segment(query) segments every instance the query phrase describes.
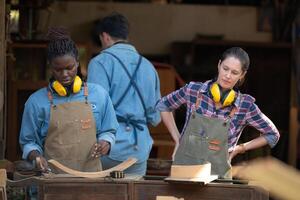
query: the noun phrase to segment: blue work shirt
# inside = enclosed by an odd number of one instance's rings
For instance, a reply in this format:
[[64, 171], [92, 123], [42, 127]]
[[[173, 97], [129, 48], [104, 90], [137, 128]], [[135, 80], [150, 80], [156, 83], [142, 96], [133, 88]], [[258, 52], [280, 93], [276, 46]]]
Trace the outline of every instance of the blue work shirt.
[[[43, 154], [44, 144], [48, 131], [50, 116], [51, 105], [47, 95], [48, 91], [46, 87], [37, 91], [30, 96], [25, 104], [22, 121], [19, 141], [23, 152], [22, 158], [27, 159], [29, 154], [32, 150], [36, 150]], [[95, 120], [97, 133], [95, 133], [98, 140], [105, 140], [109, 142], [113, 148], [115, 141], [115, 135], [118, 125], [112, 103], [106, 91], [99, 85], [88, 83], [88, 101], [91, 105], [92, 112]], [[84, 94], [84, 89], [82, 86], [80, 92], [69, 95], [71, 96], [63, 97], [52, 91], [53, 103], [57, 105], [67, 102], [79, 101], [84, 103], [85, 99]]]
[[[130, 75], [133, 75], [138, 63], [140, 56], [134, 47], [130, 44], [118, 43], [104, 50], [90, 61], [88, 68], [88, 82], [97, 83], [107, 90], [112, 100], [117, 116], [128, 117], [135, 120], [141, 120], [147, 122], [138, 126], [142, 126], [143, 130], [137, 129], [131, 125], [129, 130], [127, 125], [119, 120], [120, 126], [116, 134], [116, 143], [110, 152], [109, 157], [114, 160], [123, 161], [130, 157], [134, 157], [138, 159], [138, 163], [143, 162], [148, 159], [153, 142], [148, 130], [147, 123], [149, 123], [155, 126], [160, 122], [160, 113], [155, 110], [155, 106], [160, 98], [160, 87], [158, 74], [152, 64], [147, 59], [142, 58], [140, 67], [138, 70], [134, 80], [140, 91], [146, 106], [147, 113], [145, 116], [145, 111], [136, 89], [131, 86], [124, 97], [121, 95], [125, 92], [130, 80], [125, 71], [116, 58], [109, 54], [103, 52], [110, 52], [117, 56], [124, 64]], [[119, 106], [115, 106], [120, 97], [122, 100]]]

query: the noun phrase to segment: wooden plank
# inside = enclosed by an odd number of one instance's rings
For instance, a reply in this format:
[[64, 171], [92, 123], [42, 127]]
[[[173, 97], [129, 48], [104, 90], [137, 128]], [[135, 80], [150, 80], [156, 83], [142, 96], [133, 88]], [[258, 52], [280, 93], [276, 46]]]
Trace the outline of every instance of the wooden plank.
[[6, 139], [5, 134], [5, 127], [4, 106], [5, 89], [5, 82], [6, 70], [5, 72], [6, 66], [6, 53], [5, 55], [6, 49], [5, 30], [6, 30], [5, 19], [5, 0], [0, 0], [0, 50], [0, 159], [4, 158], [6, 144], [5, 143]]
[[258, 159], [251, 161], [245, 165], [233, 167], [233, 176], [245, 179], [251, 180], [248, 184], [257, 185], [263, 187], [269, 191], [271, 195], [275, 196], [281, 199], [299, 199], [300, 195], [300, 189], [299, 191], [300, 181], [300, 173], [294, 168], [285, 164], [282, 162], [274, 158], [261, 158], [263, 159]]
[[297, 118], [298, 112], [298, 108], [293, 106], [290, 110], [290, 123], [289, 128], [290, 126], [289, 144], [289, 151], [288, 158], [289, 164], [295, 167], [296, 167], [297, 161], [297, 143], [298, 133], [299, 127]]
[[47, 183], [44, 185], [42, 193], [44, 194], [42, 199], [47, 200], [72, 200], [74, 199], [91, 200], [109, 199], [114, 200], [128, 200], [128, 193], [127, 184], [125, 183], [113, 184], [115, 183], [107, 183], [93, 182], [89, 183], [81, 182], [72, 182], [66, 181], [62, 183]]
[[133, 199], [138, 200], [145, 200], [143, 199], [151, 200], [155, 200], [157, 196], [169, 196], [177, 198], [182, 198], [186, 200], [197, 200], [201, 199], [218, 200], [220, 199], [225, 200], [230, 200], [234, 199], [243, 200], [269, 200], [268, 193], [260, 188], [255, 186], [242, 185], [238, 184], [226, 184], [216, 183], [208, 184], [204, 187], [200, 185], [196, 184], [187, 184], [181, 183], [171, 184], [160, 181], [141, 181], [135, 183], [134, 190], [134, 194]]
[[211, 163], [206, 163], [208, 164], [198, 165], [172, 165], [171, 168], [171, 172], [170, 176], [173, 178], [184, 178], [182, 179], [196, 178], [207, 177], [211, 175]]
[[173, 165], [171, 166], [171, 170], [170, 177], [166, 178], [165, 181], [170, 182], [195, 183], [203, 185], [204, 185], [213, 181], [217, 179], [219, 175], [211, 175], [211, 163], [206, 163], [208, 164], [198, 165]]
[[6, 194], [6, 179], [7, 181], [6, 170], [4, 169], [0, 169], [0, 200], [5, 200], [7, 199]]
[[292, 165], [292, 166], [296, 167], [297, 163], [297, 150], [298, 144], [297, 146], [298, 138], [299, 124], [298, 119], [297, 92], [297, 75], [293, 73], [291, 73], [291, 80], [290, 89], [291, 93], [290, 98], [290, 115], [289, 128], [288, 155], [288, 164]]
[[6, 175], [6, 170], [4, 169], [0, 169], [0, 186], [1, 186], [5, 187], [6, 185], [7, 176]]
[[71, 199], [76, 199], [89, 200], [93, 199], [102, 200], [106, 199], [119, 200], [128, 200], [130, 195], [130, 190], [128, 187], [128, 182], [115, 182], [103, 181], [96, 179], [77, 178], [77, 179], [72, 178], [70, 179], [53, 179], [45, 180], [41, 186], [39, 193], [40, 200], [52, 200], [64, 199], [62, 200]]

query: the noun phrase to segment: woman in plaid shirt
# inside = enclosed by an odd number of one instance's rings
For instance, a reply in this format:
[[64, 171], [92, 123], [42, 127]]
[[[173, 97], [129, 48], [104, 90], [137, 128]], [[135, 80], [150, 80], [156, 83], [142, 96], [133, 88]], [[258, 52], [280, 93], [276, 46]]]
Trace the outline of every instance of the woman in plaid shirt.
[[[157, 109], [161, 111], [162, 119], [169, 131], [176, 144], [173, 156], [175, 164], [201, 164], [208, 161], [212, 163], [212, 172], [225, 177], [229, 177], [230, 165], [230, 160], [238, 154], [249, 150], [258, 148], [268, 144], [273, 148], [278, 141], [280, 136], [278, 130], [268, 117], [263, 114], [255, 103], [255, 99], [249, 95], [240, 93], [235, 86], [239, 86], [243, 81], [250, 64], [248, 55], [244, 50], [238, 47], [233, 47], [225, 51], [219, 61], [218, 66], [218, 75], [216, 79], [203, 82], [191, 82], [178, 90], [162, 98], [157, 105]], [[262, 133], [261, 136], [243, 144], [237, 145], [238, 140], [242, 132], [243, 128], [248, 125], [252, 126]], [[174, 120], [172, 111], [184, 104], [187, 107], [186, 118], [182, 134], [180, 134]]]

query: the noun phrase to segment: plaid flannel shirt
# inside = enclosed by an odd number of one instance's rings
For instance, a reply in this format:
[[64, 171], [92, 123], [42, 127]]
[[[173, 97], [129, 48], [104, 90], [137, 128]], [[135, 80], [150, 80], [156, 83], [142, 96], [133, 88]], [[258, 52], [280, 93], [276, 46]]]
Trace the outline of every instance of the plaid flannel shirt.
[[255, 128], [262, 133], [262, 134], [266, 139], [270, 147], [274, 147], [279, 139], [280, 135], [277, 129], [270, 119], [262, 113], [258, 107], [255, 103], [255, 99], [249, 95], [237, 92], [237, 96], [235, 102], [230, 106], [224, 107], [217, 109], [214, 102], [210, 96], [209, 91], [210, 85], [214, 82], [210, 80], [203, 83], [199, 82], [191, 82], [178, 90], [173, 92], [165, 97], [161, 98], [157, 105], [157, 109], [162, 112], [165, 111], [172, 111], [176, 109], [182, 105], [186, 105], [187, 109], [186, 115], [185, 124], [183, 128], [182, 133], [184, 133], [187, 124], [189, 120], [194, 106], [198, 95], [200, 99], [199, 107], [196, 110], [196, 112], [204, 116], [208, 117], [221, 119], [225, 120], [234, 106], [236, 107], [236, 111], [234, 115], [231, 119], [230, 126], [228, 132], [228, 143], [229, 152], [233, 150], [244, 128], [249, 125]]

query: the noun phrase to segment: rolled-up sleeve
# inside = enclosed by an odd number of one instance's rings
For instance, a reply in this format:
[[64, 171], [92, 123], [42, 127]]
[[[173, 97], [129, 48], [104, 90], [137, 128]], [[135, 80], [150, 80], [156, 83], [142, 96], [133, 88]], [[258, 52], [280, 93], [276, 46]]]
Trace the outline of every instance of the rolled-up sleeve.
[[158, 102], [159, 101], [161, 97], [160, 88], [160, 83], [158, 75], [156, 71], [155, 72], [155, 85], [154, 92], [151, 92], [155, 95], [153, 96], [155, 97], [147, 99], [146, 102], [149, 105], [146, 112], [147, 114], [147, 120], [151, 125], [156, 126], [160, 123], [161, 119], [160, 117], [160, 113], [155, 107]]
[[273, 123], [267, 116], [263, 114], [255, 103], [253, 103], [250, 108], [248, 113], [246, 115], [246, 120], [249, 125], [252, 126], [262, 133], [262, 135], [267, 141], [270, 147], [273, 148], [277, 143], [280, 137], [279, 131], [277, 129]]
[[180, 107], [181, 105], [186, 103], [188, 94], [187, 93], [188, 89], [188, 85], [185, 85], [185, 86], [167, 95], [160, 99], [156, 106], [156, 109], [162, 112], [166, 111], [169, 112], [170, 112]]
[[37, 103], [34, 103], [32, 99], [30, 97], [29, 100], [26, 102], [23, 114], [21, 127], [19, 141], [20, 144], [23, 152], [22, 157], [23, 159], [27, 159], [30, 152], [34, 150], [36, 150], [43, 154], [42, 144], [41, 139], [39, 136], [39, 126], [40, 128], [42, 122], [39, 119], [39, 110], [37, 106], [36, 107]]

